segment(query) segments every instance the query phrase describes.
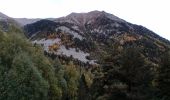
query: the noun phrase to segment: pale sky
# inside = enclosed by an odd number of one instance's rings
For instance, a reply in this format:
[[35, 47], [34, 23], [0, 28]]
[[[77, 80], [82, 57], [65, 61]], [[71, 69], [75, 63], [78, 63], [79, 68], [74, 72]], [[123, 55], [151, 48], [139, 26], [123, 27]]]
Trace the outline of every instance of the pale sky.
[[104, 11], [115, 15], [129, 22], [136, 24], [142, 25], [148, 28], [157, 33], [161, 36], [170, 40], [170, 24], [169, 26], [170, 20], [170, 0], [0, 0], [0, 12], [1, 12], [11, 17], [20, 18], [24, 18], [22, 17], [29, 18], [46, 18], [53, 17], [55, 18], [68, 15], [72, 12], [87, 12], [95, 10]]

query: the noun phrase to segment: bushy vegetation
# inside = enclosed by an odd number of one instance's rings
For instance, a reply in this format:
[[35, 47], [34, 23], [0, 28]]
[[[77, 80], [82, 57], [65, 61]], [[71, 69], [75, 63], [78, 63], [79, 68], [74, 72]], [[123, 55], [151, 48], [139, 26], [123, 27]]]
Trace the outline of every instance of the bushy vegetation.
[[[15, 34], [8, 34], [4, 32], [1, 32], [0, 35], [0, 89], [0, 100], [61, 100], [61, 99], [65, 100], [69, 99], [70, 100], [77, 100], [78, 98], [78, 93], [80, 85], [81, 76], [85, 75], [85, 76], [89, 78], [89, 76], [84, 69], [81, 69], [76, 66], [71, 62], [62, 65], [58, 59], [59, 58], [52, 59], [44, 56], [43, 52], [40, 47], [36, 46], [34, 46], [30, 43], [23, 37], [19, 35]], [[90, 79], [86, 79], [87, 82]]]
[[45, 100], [51, 98], [58, 98], [60, 94], [60, 89], [57, 84], [57, 79], [55, 76], [54, 68], [47, 58], [43, 55], [42, 51], [37, 47], [33, 47], [32, 44], [28, 43], [28, 41], [24, 40], [24, 38], [18, 35], [14, 34], [10, 35], [5, 33], [1, 33], [0, 46], [1, 51], [0, 52], [0, 57], [1, 75], [0, 77], [1, 81], [0, 86], [1, 86], [0, 90], [1, 94], [0, 98], [6, 100], [16, 99], [17, 100], [29, 100], [43, 99]]

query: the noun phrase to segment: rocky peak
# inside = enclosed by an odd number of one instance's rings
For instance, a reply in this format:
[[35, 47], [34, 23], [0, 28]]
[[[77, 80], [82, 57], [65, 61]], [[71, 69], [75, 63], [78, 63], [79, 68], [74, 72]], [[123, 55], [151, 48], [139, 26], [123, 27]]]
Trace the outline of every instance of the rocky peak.
[[75, 24], [80, 26], [84, 26], [86, 22], [87, 23], [92, 22], [96, 20], [96, 19], [100, 17], [109, 18], [111, 20], [122, 22], [126, 22], [125, 21], [119, 18], [114, 15], [107, 13], [104, 11], [100, 11], [94, 10], [96, 11], [92, 11], [87, 13], [74, 13], [74, 12], [70, 14], [65, 17], [63, 17], [56, 19], [56, 22], [67, 22]]

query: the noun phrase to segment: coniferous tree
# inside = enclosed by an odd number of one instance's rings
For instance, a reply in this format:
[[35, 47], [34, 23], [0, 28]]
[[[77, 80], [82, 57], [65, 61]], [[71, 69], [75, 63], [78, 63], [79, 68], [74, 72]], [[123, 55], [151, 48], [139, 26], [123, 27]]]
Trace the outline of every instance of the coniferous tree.
[[144, 58], [141, 54], [141, 50], [140, 48], [136, 48], [130, 47], [131, 48], [127, 48], [123, 53], [121, 61], [122, 61], [122, 65], [120, 69], [120, 72], [122, 76], [122, 79], [119, 79], [123, 82], [128, 85], [127, 93], [130, 99], [137, 100], [141, 100], [150, 98], [148, 96], [153, 93], [151, 93], [149, 92], [151, 87], [152, 77], [151, 67], [149, 63], [148, 65]]
[[159, 69], [158, 72], [158, 77], [157, 82], [158, 80], [158, 85], [159, 93], [161, 97], [159, 97], [164, 99], [162, 100], [169, 100], [170, 98], [170, 51], [168, 52], [166, 52], [163, 56], [161, 60], [161, 64]]
[[[45, 79], [43, 78], [41, 74], [27, 55], [28, 54], [22, 53], [21, 53], [16, 57], [14, 59], [11, 67], [5, 76], [5, 73], [3, 76], [7, 77], [2, 80], [2, 83], [4, 84], [1, 85], [3, 89], [1, 89], [1, 94], [0, 98], [4, 100], [28, 100], [26, 99], [33, 100], [39, 100], [37, 99], [46, 100], [48, 97], [48, 93], [49, 85]], [[0, 77], [2, 77], [1, 75]]]
[[91, 99], [90, 94], [89, 87], [87, 85], [86, 78], [85, 80], [85, 75], [84, 74], [82, 75], [81, 76], [79, 80], [78, 94], [78, 100], [90, 100]]
[[55, 76], [55, 71], [52, 65], [49, 60], [43, 55], [43, 51], [40, 48], [29, 43], [21, 36], [14, 34], [10, 34], [2, 33], [0, 38], [0, 91], [0, 99], [3, 100], [40, 100], [38, 99], [45, 100], [56, 100], [61, 98], [61, 90], [58, 84], [58, 80]]

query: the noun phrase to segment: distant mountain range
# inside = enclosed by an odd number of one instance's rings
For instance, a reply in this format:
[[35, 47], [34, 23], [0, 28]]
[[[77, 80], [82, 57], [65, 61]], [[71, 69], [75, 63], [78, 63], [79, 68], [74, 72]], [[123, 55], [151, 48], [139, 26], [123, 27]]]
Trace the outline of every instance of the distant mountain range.
[[14, 18], [14, 20], [16, 20], [19, 24], [23, 26], [29, 24], [36, 22], [42, 19], [38, 18], [33, 19], [23, 18]]

